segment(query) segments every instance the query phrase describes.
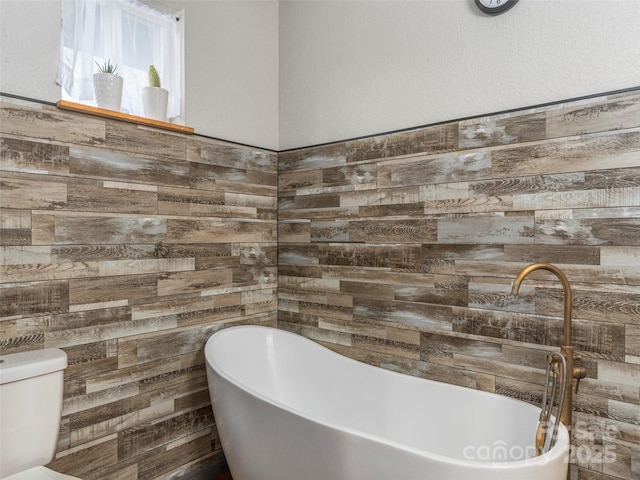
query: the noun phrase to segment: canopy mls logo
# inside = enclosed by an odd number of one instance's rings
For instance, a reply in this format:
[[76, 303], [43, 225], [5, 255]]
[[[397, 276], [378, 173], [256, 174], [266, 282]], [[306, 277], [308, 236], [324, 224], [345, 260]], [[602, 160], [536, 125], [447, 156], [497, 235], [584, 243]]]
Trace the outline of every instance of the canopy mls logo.
[[[580, 464], [610, 464], [616, 462], [615, 444], [609, 441], [618, 437], [619, 433], [618, 427], [606, 423], [589, 424], [585, 422], [577, 422], [573, 434], [573, 438], [579, 445], [571, 444], [567, 461]], [[505, 441], [499, 440], [490, 445], [467, 445], [462, 452], [464, 460], [487, 462], [512, 462], [532, 459], [537, 456], [534, 443], [528, 446], [514, 445], [509, 446]]]
[[525, 460], [529, 459], [535, 456], [536, 450], [534, 445], [523, 447], [519, 445], [513, 445], [509, 447], [505, 441], [499, 440], [490, 445], [472, 446], [473, 445], [466, 446], [462, 453], [465, 460], [488, 462], [511, 462]]

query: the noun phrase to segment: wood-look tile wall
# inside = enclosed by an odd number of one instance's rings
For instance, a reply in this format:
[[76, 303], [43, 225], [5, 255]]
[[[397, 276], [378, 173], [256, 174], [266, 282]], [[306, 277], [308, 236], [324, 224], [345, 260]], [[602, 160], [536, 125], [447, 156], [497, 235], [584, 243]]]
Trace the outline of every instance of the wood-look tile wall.
[[70, 362], [65, 374], [64, 408], [58, 450], [51, 468], [89, 480], [174, 479], [217, 461], [224, 462], [209, 403], [202, 345], [214, 331], [232, 324], [253, 323], [276, 324], [276, 256], [277, 154], [110, 120], [61, 111], [51, 107], [3, 97], [0, 112], [0, 351], [7, 353], [57, 347], [66, 350]]
[[574, 297], [573, 341], [588, 373], [574, 399], [574, 475], [581, 480], [640, 479], [640, 90], [625, 93], [499, 115], [279, 154], [278, 326], [313, 338], [348, 356], [405, 373], [511, 396], [539, 404], [544, 380], [544, 354], [562, 344], [562, 289], [555, 276], [538, 271], [526, 279], [517, 297], [510, 295], [511, 283], [521, 268], [532, 262], [550, 262], [560, 267], [571, 281]]

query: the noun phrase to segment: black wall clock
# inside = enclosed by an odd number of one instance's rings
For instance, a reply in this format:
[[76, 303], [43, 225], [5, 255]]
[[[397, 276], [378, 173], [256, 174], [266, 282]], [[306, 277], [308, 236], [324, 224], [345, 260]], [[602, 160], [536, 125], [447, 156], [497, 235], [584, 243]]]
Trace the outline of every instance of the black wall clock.
[[497, 15], [505, 12], [513, 7], [519, 0], [474, 0], [479, 9], [485, 13], [491, 15]]

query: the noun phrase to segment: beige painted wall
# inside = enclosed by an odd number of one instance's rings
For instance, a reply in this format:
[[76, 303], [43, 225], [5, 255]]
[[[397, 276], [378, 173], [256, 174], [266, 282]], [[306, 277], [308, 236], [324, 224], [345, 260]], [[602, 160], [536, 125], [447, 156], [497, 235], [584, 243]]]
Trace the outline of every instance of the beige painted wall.
[[278, 150], [278, 5], [276, 1], [185, 1], [186, 25], [186, 100], [187, 120], [199, 133], [237, 142]]
[[34, 1], [0, 0], [0, 92], [53, 102], [60, 100], [60, 87], [55, 85], [55, 81], [61, 20], [60, 1]]
[[[166, 4], [184, 4], [187, 28], [186, 43], [186, 122], [202, 134], [272, 149], [286, 149], [538, 104], [640, 85], [640, 28], [640, 2], [633, 0], [530, 0], [522, 1], [509, 13], [492, 19], [479, 13], [471, 0], [377, 1], [253, 1], [174, 0]], [[4, 92], [53, 102], [60, 97], [54, 82], [59, 26], [59, 0], [0, 0], [1, 52], [0, 90]]]
[[[278, 30], [278, 5], [275, 0], [255, 1], [242, 1], [175, 0], [162, 3], [171, 7], [184, 8], [186, 28], [185, 67], [186, 124], [195, 128], [196, 132], [205, 135], [271, 149], [278, 149]], [[60, 89], [55, 83], [60, 25], [60, 0], [0, 0], [0, 92], [56, 103], [60, 98]]]
[[491, 18], [480, 13], [472, 0], [380, 1], [285, 1], [280, 1], [280, 148], [285, 149], [338, 140], [572, 98], [640, 85], [640, 1], [524, 0], [506, 14]]

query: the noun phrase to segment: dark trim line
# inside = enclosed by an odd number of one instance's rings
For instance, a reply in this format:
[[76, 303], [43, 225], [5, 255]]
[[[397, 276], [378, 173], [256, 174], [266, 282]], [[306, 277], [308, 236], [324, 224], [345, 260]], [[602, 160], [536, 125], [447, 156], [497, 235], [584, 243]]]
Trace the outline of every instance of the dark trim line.
[[3, 92], [0, 92], [0, 97], [7, 97], [16, 99], [35, 103], [39, 103], [56, 107], [56, 103], [32, 98]]
[[[446, 124], [465, 121], [490, 116], [506, 114], [538, 108], [542, 108], [567, 102], [573, 102], [611, 95], [626, 93], [634, 91], [640, 91], [640, 86], [615, 90], [566, 99], [547, 102], [539, 104], [521, 107], [500, 111], [459, 118], [455, 119], [399, 129], [378, 133], [365, 135], [327, 142], [312, 145], [281, 150], [275, 150], [217, 137], [196, 133], [194, 135], [204, 138], [233, 144], [239, 146], [255, 149], [278, 154], [348, 142], [407, 132]], [[2, 92], [0, 92], [0, 96], [49, 105], [56, 106], [56, 103]]]
[[[253, 149], [264, 151], [275, 154], [280, 153], [276, 150], [270, 149], [253, 145], [242, 143], [235, 141], [217, 137], [201, 134], [195, 132], [194, 135], [200, 137], [232, 144]], [[39, 103], [45, 105], [56, 107], [56, 102], [52, 102], [8, 93], [0, 92], [0, 97], [6, 97], [29, 102], [35, 103]]]
[[313, 148], [376, 137], [401, 133], [452, 123], [465, 121], [490, 116], [512, 113], [537, 108], [541, 108], [568, 102], [572, 102], [610, 95], [620, 94], [637, 90], [640, 91], [640, 86], [636, 86], [602, 93], [593, 94], [561, 100], [547, 102], [534, 105], [515, 108], [491, 113], [487, 113], [438, 122], [388, 131], [380, 133], [364, 135], [350, 138], [322, 143], [308, 146], [291, 148], [292, 149], [279, 150], [278, 153], [284, 153]]
[[194, 135], [204, 138], [223, 142], [227, 143], [231, 143], [235, 145], [263, 151], [276, 154], [280, 153], [280, 151], [267, 148], [239, 142], [237, 141], [220, 138], [198, 133], [199, 132], [195, 132]]

